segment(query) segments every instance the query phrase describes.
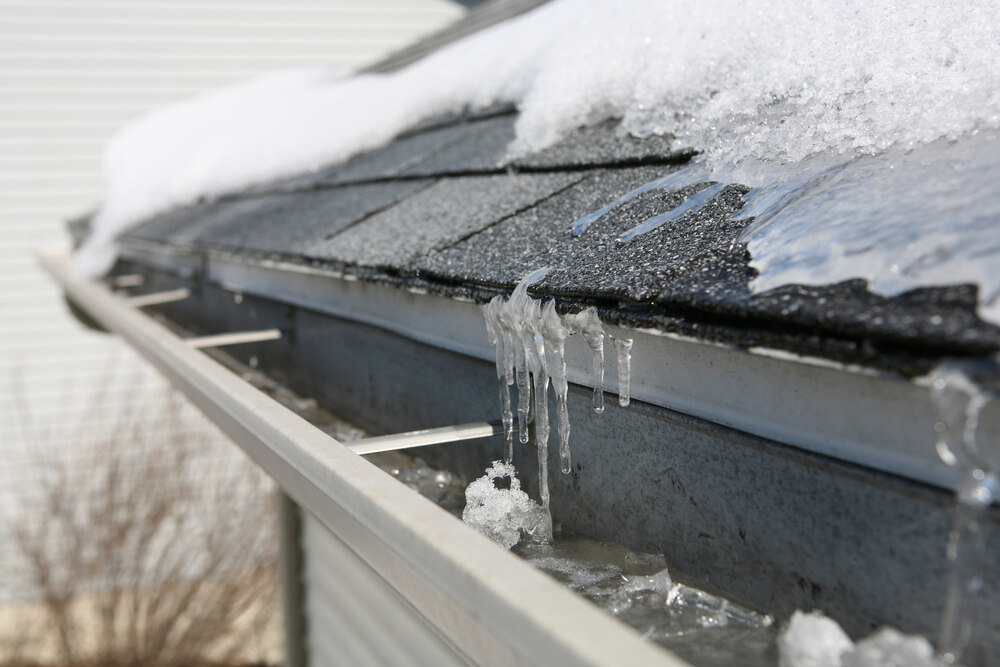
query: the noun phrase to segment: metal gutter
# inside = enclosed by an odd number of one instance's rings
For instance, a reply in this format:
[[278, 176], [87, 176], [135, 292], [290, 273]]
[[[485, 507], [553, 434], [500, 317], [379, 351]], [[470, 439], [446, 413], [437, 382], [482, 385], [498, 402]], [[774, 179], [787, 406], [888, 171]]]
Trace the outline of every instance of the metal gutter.
[[[950, 490], [957, 485], [957, 472], [938, 458], [933, 439], [936, 411], [928, 387], [894, 375], [761, 348], [746, 350], [655, 332], [607, 327], [614, 336], [634, 339], [631, 393], [633, 398], [827, 456]], [[414, 340], [490, 362], [495, 354], [486, 337], [481, 313], [475, 304], [348, 278], [338, 273], [291, 264], [211, 252], [197, 260], [187, 258], [186, 265], [201, 263], [204, 282], [384, 329]], [[586, 345], [567, 344], [568, 377], [572, 383], [587, 386], [590, 382], [590, 362]], [[985, 413], [980, 428], [985, 437], [1000, 438], [1000, 412]], [[158, 250], [152, 243], [137, 249], [125, 246], [123, 255], [149, 264]], [[615, 361], [609, 354], [605, 390], [617, 392]], [[177, 248], [164, 248], [165, 255], [151, 263], [155, 266], [177, 259]]]
[[565, 665], [686, 665], [661, 648], [643, 641], [639, 635], [462, 524], [440, 508], [371, 465], [360, 456], [254, 388], [97, 283], [81, 281], [74, 276], [66, 252], [41, 255], [43, 266], [83, 310], [136, 348], [260, 465], [294, 501], [311, 513], [393, 587], [426, 620], [470, 659], [478, 664]]

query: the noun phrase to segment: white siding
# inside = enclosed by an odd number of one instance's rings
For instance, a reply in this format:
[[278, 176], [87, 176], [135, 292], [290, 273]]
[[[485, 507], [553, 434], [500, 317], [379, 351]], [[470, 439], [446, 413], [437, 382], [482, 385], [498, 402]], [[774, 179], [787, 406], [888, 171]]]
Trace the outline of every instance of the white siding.
[[353, 667], [412, 666], [434, 665], [441, 667], [470, 664], [436, 633], [425, 621], [385, 580], [315, 518], [303, 510], [302, 525], [303, 575], [306, 615], [306, 659], [309, 666], [349, 665]]
[[[378, 59], [463, 15], [462, 8], [445, 0], [263, 0], [211, 0], [207, 2], [163, 0], [0, 0], [0, 335], [0, 509], [10, 511], [14, 480], [23, 480], [24, 434], [18, 420], [20, 400], [39, 420], [58, 432], [68, 429], [97, 386], [110, 383], [114, 397], [107, 400], [107, 415], [90, 415], [89, 426], [114, 421], [114, 412], [130, 400], [130, 387], [141, 387], [146, 395], [163, 382], [117, 340], [83, 330], [64, 308], [60, 294], [34, 265], [30, 250], [44, 243], [64, 241], [63, 221], [94, 207], [101, 197], [100, 158], [103, 144], [118, 126], [151, 108], [269, 70], [305, 64], [325, 63], [348, 71]], [[0, 550], [0, 597], [11, 590], [9, 549]]]

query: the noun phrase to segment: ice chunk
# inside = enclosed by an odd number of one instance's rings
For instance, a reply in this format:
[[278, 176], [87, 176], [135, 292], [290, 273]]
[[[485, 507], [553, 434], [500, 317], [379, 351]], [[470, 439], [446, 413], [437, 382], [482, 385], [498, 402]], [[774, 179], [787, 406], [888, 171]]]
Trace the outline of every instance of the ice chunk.
[[[538, 541], [551, 540], [551, 520], [547, 511], [529, 498], [521, 488], [514, 466], [509, 462], [496, 461], [486, 471], [484, 476], [473, 481], [466, 489], [466, 505], [462, 519], [466, 523], [508, 550], [523, 538]], [[509, 480], [509, 488], [498, 488], [496, 480]]]
[[625, 558], [625, 563], [628, 568], [656, 568], [660, 570], [666, 569], [667, 565], [664, 554], [657, 554], [638, 552], [629, 552]]
[[626, 577], [626, 581], [623, 587], [625, 591], [632, 593], [643, 591], [651, 591], [665, 594], [669, 593], [673, 585], [673, 581], [668, 569], [664, 569], [656, 573], [647, 576], [635, 575]]
[[883, 628], [872, 635], [860, 641], [855, 647], [844, 652], [841, 659], [841, 667], [944, 667], [945, 663], [935, 658], [933, 647], [926, 638], [916, 635], [905, 635], [892, 628]]
[[585, 593], [595, 589], [598, 585], [620, 580], [621, 570], [613, 565], [576, 560], [569, 558], [548, 556], [529, 559], [529, 563], [536, 568], [543, 570], [564, 583], [571, 589]]
[[853, 648], [853, 643], [837, 622], [816, 611], [809, 613], [795, 611], [786, 628], [779, 636], [778, 643], [780, 658], [780, 667], [841, 667], [841, 655]]

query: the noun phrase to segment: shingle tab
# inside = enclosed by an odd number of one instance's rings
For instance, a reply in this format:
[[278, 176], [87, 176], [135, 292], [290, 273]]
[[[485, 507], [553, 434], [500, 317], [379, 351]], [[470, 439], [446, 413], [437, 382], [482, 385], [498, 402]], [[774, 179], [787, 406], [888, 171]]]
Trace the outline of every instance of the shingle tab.
[[488, 171], [501, 169], [509, 145], [515, 138], [514, 126], [516, 119], [515, 114], [506, 114], [497, 117], [466, 123], [461, 137], [428, 156], [419, 163], [400, 172], [405, 175], [436, 175]]
[[146, 240], [185, 246], [224, 248], [234, 250], [245, 249], [268, 254], [292, 255], [303, 253], [327, 236], [333, 234], [429, 185], [430, 181], [413, 181], [363, 184], [338, 188], [290, 194], [274, 194], [219, 201], [177, 210], [157, 218], [128, 232], [124, 238]]
[[678, 163], [686, 161], [695, 153], [690, 148], [678, 146], [672, 137], [655, 135], [645, 138], [639, 138], [620, 132], [617, 120], [610, 120], [590, 127], [580, 128], [549, 148], [514, 161], [513, 165], [518, 168], [546, 169], [563, 168], [582, 168], [598, 166]]
[[452, 244], [542, 200], [580, 180], [581, 174], [504, 175], [445, 179], [405, 201], [313, 247], [308, 254], [311, 258], [352, 265], [406, 270], [412, 267], [421, 256]]
[[216, 227], [209, 233], [202, 236], [201, 241], [207, 245], [240, 248], [273, 254], [296, 255], [307, 253], [318, 243], [331, 236], [431, 185], [432, 181], [411, 180], [361, 184], [294, 194], [272, 195], [260, 198], [260, 205], [225, 227]]
[[467, 132], [466, 123], [457, 123], [433, 127], [423, 131], [402, 136], [384, 147], [359, 155], [344, 162], [319, 168], [281, 180], [256, 186], [247, 192], [254, 193], [292, 192], [373, 181], [390, 179], [414, 168], [429, 157], [463, 139]]

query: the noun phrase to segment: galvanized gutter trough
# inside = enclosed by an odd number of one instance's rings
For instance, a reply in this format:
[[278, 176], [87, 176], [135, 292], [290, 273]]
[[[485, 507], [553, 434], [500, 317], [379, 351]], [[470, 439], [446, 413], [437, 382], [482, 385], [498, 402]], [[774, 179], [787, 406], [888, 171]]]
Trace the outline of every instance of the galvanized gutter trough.
[[681, 665], [686, 664], [635, 633], [462, 524], [440, 508], [386, 475], [355, 453], [238, 378], [98, 283], [82, 282], [72, 275], [67, 253], [51, 252], [40, 255], [42, 264], [75, 303], [106, 328], [122, 336], [160, 370], [279, 484], [280, 488], [318, 520], [394, 589], [409, 607], [467, 661], [477, 664], [514, 665]]

